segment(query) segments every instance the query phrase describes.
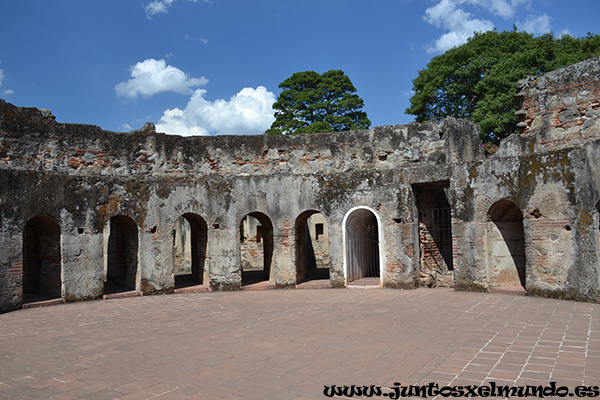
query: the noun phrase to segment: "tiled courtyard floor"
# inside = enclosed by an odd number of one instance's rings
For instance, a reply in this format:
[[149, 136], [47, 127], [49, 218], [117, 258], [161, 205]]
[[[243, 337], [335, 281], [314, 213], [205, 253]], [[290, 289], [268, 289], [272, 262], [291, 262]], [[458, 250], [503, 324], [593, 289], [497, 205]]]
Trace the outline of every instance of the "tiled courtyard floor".
[[0, 315], [0, 399], [325, 399], [324, 385], [380, 385], [390, 387], [397, 381], [403, 384], [478, 385], [490, 382], [512, 385], [546, 385], [550, 380], [572, 389], [579, 385], [600, 385], [600, 305], [511, 295], [457, 292], [446, 289], [404, 291], [379, 289], [323, 289], [319, 290], [281, 290], [180, 294], [105, 300], [23, 310]]

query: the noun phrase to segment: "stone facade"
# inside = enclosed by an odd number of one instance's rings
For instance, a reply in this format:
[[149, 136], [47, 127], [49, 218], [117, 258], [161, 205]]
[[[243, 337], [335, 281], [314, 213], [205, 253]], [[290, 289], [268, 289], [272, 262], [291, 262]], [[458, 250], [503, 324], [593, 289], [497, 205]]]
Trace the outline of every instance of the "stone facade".
[[[519, 83], [521, 134], [504, 139], [497, 154], [485, 158], [476, 124], [450, 118], [443, 121], [379, 127], [364, 131], [284, 136], [177, 137], [154, 132], [150, 127], [129, 133], [106, 132], [94, 126], [57, 123], [49, 111], [17, 107], [0, 100], [0, 311], [18, 308], [30, 293], [73, 301], [95, 299], [118, 287], [153, 295], [174, 292], [181, 274], [209, 290], [237, 290], [254, 281], [267, 281], [275, 287], [291, 287], [314, 276], [310, 270], [326, 270], [332, 287], [342, 287], [367, 277], [383, 287], [410, 289], [419, 286], [452, 286], [464, 290], [487, 290], [504, 286], [523, 286], [527, 293], [589, 301], [600, 300], [600, 155], [599, 92], [600, 60], [596, 58]], [[245, 272], [242, 266], [250, 251], [249, 220], [255, 220], [254, 242], [260, 237], [259, 268]], [[326, 246], [314, 247], [317, 235], [326, 236]]]

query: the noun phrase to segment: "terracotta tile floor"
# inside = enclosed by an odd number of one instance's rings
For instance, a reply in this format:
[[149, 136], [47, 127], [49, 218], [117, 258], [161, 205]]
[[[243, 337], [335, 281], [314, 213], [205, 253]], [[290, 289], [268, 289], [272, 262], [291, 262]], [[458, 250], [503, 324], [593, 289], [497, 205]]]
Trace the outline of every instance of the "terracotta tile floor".
[[492, 382], [510, 385], [545, 385], [549, 380], [573, 388], [578, 385], [600, 385], [600, 305], [511, 295], [457, 292], [446, 289], [421, 289], [412, 291], [327, 289], [323, 290], [285, 290], [218, 292], [124, 298], [22, 310], [0, 315], [0, 399], [325, 399], [324, 385], [377, 385], [392, 387], [396, 381], [403, 384], [476, 385]]

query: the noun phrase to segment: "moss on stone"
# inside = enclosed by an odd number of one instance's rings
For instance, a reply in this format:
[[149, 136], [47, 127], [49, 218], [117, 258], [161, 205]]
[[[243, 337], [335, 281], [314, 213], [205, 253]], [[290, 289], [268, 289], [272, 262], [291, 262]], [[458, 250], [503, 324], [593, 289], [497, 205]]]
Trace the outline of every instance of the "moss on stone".
[[155, 287], [152, 282], [142, 277], [141, 282], [141, 290], [144, 295], [154, 295], [169, 294], [173, 293], [175, 289], [173, 285], [167, 285], [163, 287], [159, 288]]
[[589, 294], [587, 295], [580, 292], [575, 288], [572, 287], [564, 289], [544, 289], [537, 287], [527, 287], [526, 291], [528, 295], [564, 300], [568, 300], [600, 303], [600, 298], [598, 294]]
[[460, 291], [479, 292], [488, 292], [488, 286], [485, 285], [478, 282], [474, 282], [465, 280], [457, 280], [455, 283], [455, 289]]

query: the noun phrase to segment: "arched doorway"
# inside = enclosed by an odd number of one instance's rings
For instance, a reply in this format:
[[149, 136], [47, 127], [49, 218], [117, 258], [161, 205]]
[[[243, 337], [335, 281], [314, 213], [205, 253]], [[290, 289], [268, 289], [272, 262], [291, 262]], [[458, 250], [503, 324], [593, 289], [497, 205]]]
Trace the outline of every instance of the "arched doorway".
[[172, 233], [173, 237], [173, 268], [175, 283], [175, 287], [179, 288], [196, 285], [200, 285], [208, 283], [208, 270], [206, 266], [207, 234], [207, 225], [203, 218], [196, 214], [190, 213], [186, 213], [178, 218], [174, 225]]
[[525, 246], [523, 224], [523, 217], [520, 209], [511, 201], [503, 199], [493, 204], [488, 211], [489, 222], [487, 232], [487, 253], [490, 287], [526, 287], [526, 267]]
[[296, 261], [297, 283], [315, 280], [329, 280], [329, 267], [330, 269], [328, 222], [324, 215], [316, 211], [311, 211], [303, 212], [297, 219], [295, 225], [296, 249]]
[[61, 263], [60, 227], [52, 217], [45, 215], [37, 215], [29, 220], [24, 227], [23, 244], [23, 286], [24, 302], [28, 302], [51, 298], [60, 298], [62, 294]]
[[242, 277], [242, 286], [245, 286], [266, 281], [274, 281], [274, 272], [272, 267], [274, 243], [273, 240], [273, 226], [271, 221], [265, 214], [258, 212], [253, 212], [246, 215], [240, 222], [240, 262]]
[[109, 222], [109, 233], [107, 247], [107, 267], [104, 293], [111, 293], [137, 289], [138, 239], [138, 229], [136, 223], [129, 217], [120, 215], [111, 218]]
[[345, 219], [345, 262], [346, 280], [348, 284], [380, 284], [380, 279], [379, 228], [377, 217], [373, 212], [366, 208], [357, 208], [350, 212]]

